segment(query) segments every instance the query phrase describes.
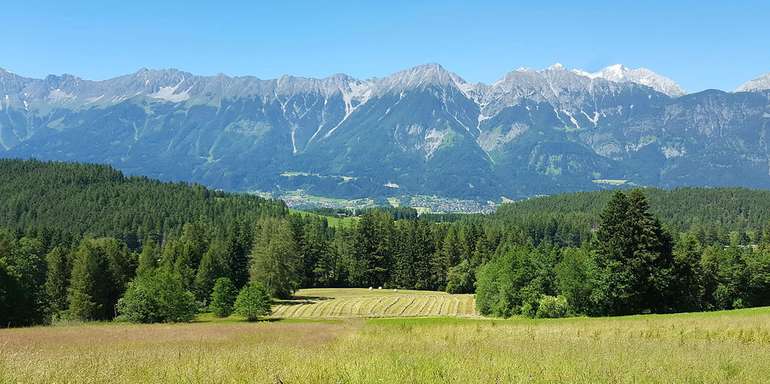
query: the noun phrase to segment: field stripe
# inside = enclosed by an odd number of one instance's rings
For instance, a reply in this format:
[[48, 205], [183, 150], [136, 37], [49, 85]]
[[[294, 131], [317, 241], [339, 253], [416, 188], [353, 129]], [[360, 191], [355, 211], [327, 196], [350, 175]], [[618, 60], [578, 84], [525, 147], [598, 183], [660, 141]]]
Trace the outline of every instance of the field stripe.
[[421, 316], [426, 313], [426, 310], [430, 302], [430, 298], [427, 296], [425, 296], [420, 298], [422, 302], [422, 305], [417, 309], [413, 315], [416, 316]]
[[293, 305], [294, 309], [291, 313], [290, 316], [293, 317], [299, 317], [303, 311], [306, 304], [295, 304], [297, 305]]
[[383, 315], [390, 315], [390, 310], [397, 302], [401, 300], [401, 298], [400, 297], [396, 297], [392, 302], [383, 309]]
[[354, 301], [354, 305], [351, 308], [351, 315], [354, 316], [358, 316], [361, 310], [364, 300], [360, 299], [362, 300], [358, 300]]
[[[295, 317], [297, 313], [300, 309], [300, 307], [304, 305], [305, 304], [297, 304], [289, 306], [292, 308], [288, 308], [285, 314], [287, 318], [288, 317]], [[294, 309], [290, 311], [289, 310], [289, 309]]]
[[392, 306], [389, 311], [389, 316], [400, 316], [403, 310], [410, 304], [411, 300], [411, 296], [407, 296], [405, 295], [403, 296], [399, 296], [399, 301], [395, 304], [397, 305]]
[[[339, 306], [335, 309], [337, 310], [331, 314], [336, 317], [340, 317], [349, 314], [350, 304], [351, 304], [351, 300], [347, 299], [342, 299], [338, 300], [340, 301]], [[346, 310], [346, 305], [348, 308], [347, 312]]]
[[371, 310], [367, 311], [367, 315], [371, 316], [372, 315], [376, 315], [378, 314], [377, 309], [379, 306], [384, 305], [385, 298], [383, 297], [379, 297], [374, 303], [370, 309]]
[[357, 316], [365, 316], [371, 308], [372, 302], [376, 300], [377, 299], [371, 298], [365, 298], [361, 300], [361, 304], [360, 304], [356, 313]]
[[413, 296], [408, 302], [401, 310], [398, 315], [401, 316], [403, 316], [409, 307], [414, 303], [415, 299]]
[[452, 300], [452, 304], [448, 312], [449, 315], [458, 315], [459, 310], [460, 302], [459, 298], [455, 297], [452, 297], [451, 300]]
[[275, 316], [280, 316], [280, 313], [284, 311], [285, 311], [285, 306], [281, 304], [277, 305], [272, 308], [272, 315]]
[[350, 311], [351, 302], [353, 302], [349, 299], [343, 299], [345, 300], [341, 300], [341, 302], [336, 313], [335, 314], [336, 317], [340, 317], [348, 315]]
[[320, 310], [321, 306], [321, 305], [317, 303], [312, 305], [311, 304], [311, 309], [308, 315], [306, 316], [311, 317], [315, 317], [317, 312]]
[[468, 306], [468, 301], [467, 297], [464, 297], [460, 298], [460, 304], [458, 308], [458, 314], [459, 316], [466, 315], [468, 311], [469, 307]]
[[329, 307], [333, 301], [334, 300], [324, 300], [326, 301], [321, 301], [318, 305], [317, 303], [318, 308], [317, 309], [318, 313], [316, 317], [322, 317], [326, 314]]
[[301, 308], [298, 309], [299, 315], [299, 316], [304, 317], [312, 317], [313, 313], [317, 308], [316, 304], [312, 304], [308, 303], [310, 304], [303, 304]]
[[439, 311], [438, 310], [439, 315], [446, 315], [448, 312], [449, 305], [450, 303], [449, 299], [445, 299], [447, 300], [440, 300], [440, 304]]
[[419, 313], [420, 316], [424, 316], [431, 315], [432, 309], [435, 305], [435, 301], [433, 297], [431, 296], [426, 296], [427, 304], [425, 308]]
[[370, 316], [374, 315], [375, 316], [379, 314], [381, 312], [378, 312], [378, 307], [383, 306], [386, 299], [383, 297], [379, 297], [372, 307], [370, 309], [368, 312], [369, 317]]

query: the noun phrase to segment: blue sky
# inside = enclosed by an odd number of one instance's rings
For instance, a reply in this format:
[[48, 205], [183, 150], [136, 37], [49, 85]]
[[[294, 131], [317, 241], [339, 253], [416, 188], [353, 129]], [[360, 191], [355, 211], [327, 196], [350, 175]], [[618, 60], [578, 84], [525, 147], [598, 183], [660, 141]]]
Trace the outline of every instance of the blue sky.
[[770, 2], [750, 1], [719, 2], [699, 1], [583, 1], [579, 2], [449, 1], [241, 1], [67, 1], [30, 1], [8, 1], [0, 7], [0, 66], [25, 76], [68, 73], [91, 79], [102, 79], [136, 71], [140, 68], [178, 68], [198, 74], [254, 75], [265, 79], [287, 74], [320, 77], [342, 72], [361, 78], [381, 76], [418, 64], [436, 61], [470, 81], [491, 82], [517, 67], [543, 68], [558, 61], [571, 68], [594, 70], [613, 63], [647, 67], [676, 80], [688, 91], [716, 88], [731, 90], [740, 84], [770, 70]]

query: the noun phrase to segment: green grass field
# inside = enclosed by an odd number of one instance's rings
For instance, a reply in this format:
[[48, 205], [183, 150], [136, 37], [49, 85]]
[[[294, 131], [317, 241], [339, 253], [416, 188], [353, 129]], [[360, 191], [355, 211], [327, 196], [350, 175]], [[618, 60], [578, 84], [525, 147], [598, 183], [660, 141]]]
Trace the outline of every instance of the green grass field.
[[284, 301], [273, 307], [273, 317], [280, 318], [341, 318], [364, 317], [414, 317], [437, 316], [476, 316], [474, 295], [451, 295], [443, 292], [377, 289], [372, 290], [361, 288], [333, 289], [320, 288], [318, 289], [304, 289], [297, 292], [297, 299]]
[[556, 320], [453, 318], [396, 318], [328, 320], [279, 320], [248, 323], [228, 319], [224, 322], [207, 320], [190, 324], [142, 325], [107, 323], [0, 330], [0, 383], [7, 383], [274, 383], [684, 383], [767, 383], [770, 372], [770, 308], [699, 314], [634, 316], [617, 318], [580, 318]]
[[[553, 320], [511, 319], [487, 319], [475, 316], [462, 317], [458, 308], [453, 316], [419, 317], [446, 313], [436, 308], [456, 297], [433, 292], [361, 290], [357, 289], [312, 289], [298, 292], [307, 297], [331, 297], [312, 304], [278, 305], [275, 317], [250, 324], [234, 316], [223, 320], [204, 314], [195, 323], [142, 325], [119, 323], [91, 323], [0, 330], [0, 383], [371, 383], [767, 383], [770, 373], [770, 308], [674, 315], [647, 315], [611, 318], [574, 318]], [[357, 317], [363, 311], [372, 316], [411, 316], [370, 318]], [[283, 313], [295, 309], [303, 308], [301, 313]], [[425, 299], [419, 306], [406, 303]]]
[[292, 209], [291, 212], [304, 216], [313, 216], [326, 219], [330, 227], [337, 228], [343, 227], [350, 228], [354, 226], [354, 224], [360, 219], [357, 217], [338, 217], [326, 216], [320, 215], [316, 213], [305, 211]]

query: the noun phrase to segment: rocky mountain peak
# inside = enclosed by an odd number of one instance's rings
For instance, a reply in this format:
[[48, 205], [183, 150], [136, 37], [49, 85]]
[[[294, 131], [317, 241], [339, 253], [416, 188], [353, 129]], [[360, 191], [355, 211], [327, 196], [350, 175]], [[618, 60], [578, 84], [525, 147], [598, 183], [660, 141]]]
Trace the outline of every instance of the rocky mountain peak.
[[393, 74], [377, 81], [377, 85], [381, 90], [390, 91], [396, 90], [400, 91], [412, 89], [420, 89], [431, 86], [437, 86], [441, 87], [448, 86], [459, 88], [467, 83], [459, 76], [447, 70], [439, 64], [434, 63], [430, 63], [413, 67]]
[[589, 72], [577, 69], [573, 71], [575, 74], [593, 79], [600, 78], [610, 81], [617, 82], [630, 82], [650, 87], [657, 91], [673, 97], [683, 96], [685, 92], [678, 84], [669, 78], [665, 77], [645, 68], [629, 68], [621, 64], [615, 64], [606, 67], [596, 72]]
[[737, 92], [748, 92], [757, 91], [770, 90], [770, 72], [765, 74], [747, 82], [743, 84], [736, 89]]

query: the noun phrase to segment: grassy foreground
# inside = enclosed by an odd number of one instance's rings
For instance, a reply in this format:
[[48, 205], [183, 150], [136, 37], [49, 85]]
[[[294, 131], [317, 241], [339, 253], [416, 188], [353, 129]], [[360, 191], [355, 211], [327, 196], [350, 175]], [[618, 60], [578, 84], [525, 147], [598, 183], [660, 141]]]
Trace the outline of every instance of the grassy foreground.
[[535, 320], [522, 319], [496, 320], [445, 318], [354, 319], [322, 321], [210, 322], [168, 325], [94, 324], [0, 330], [0, 383], [51, 383], [74, 382], [99, 383], [161, 382], [178, 383], [517, 383], [767, 383], [770, 372], [770, 308], [712, 313], [593, 319]]
[[296, 299], [284, 301], [273, 307], [273, 316], [279, 318], [322, 318], [383, 317], [447, 316], [476, 316], [474, 295], [451, 295], [444, 292], [428, 291], [375, 289], [371, 290], [363, 288], [317, 288], [299, 290], [296, 294]]

